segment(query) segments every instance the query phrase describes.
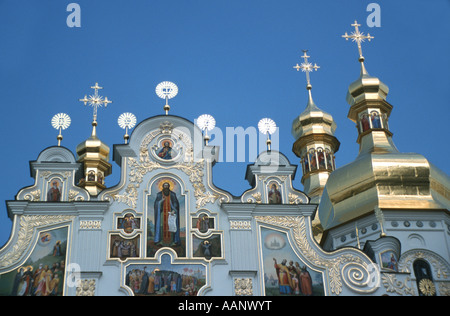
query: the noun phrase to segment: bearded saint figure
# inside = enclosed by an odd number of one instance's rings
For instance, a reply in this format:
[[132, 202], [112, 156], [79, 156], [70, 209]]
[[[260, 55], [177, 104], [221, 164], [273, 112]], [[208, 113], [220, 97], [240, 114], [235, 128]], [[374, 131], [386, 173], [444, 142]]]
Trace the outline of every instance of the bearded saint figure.
[[164, 183], [163, 186], [162, 191], [158, 193], [154, 204], [155, 220], [155, 226], [154, 243], [159, 246], [165, 245], [176, 246], [181, 245], [180, 232], [180, 205], [176, 193], [171, 191], [169, 183]]

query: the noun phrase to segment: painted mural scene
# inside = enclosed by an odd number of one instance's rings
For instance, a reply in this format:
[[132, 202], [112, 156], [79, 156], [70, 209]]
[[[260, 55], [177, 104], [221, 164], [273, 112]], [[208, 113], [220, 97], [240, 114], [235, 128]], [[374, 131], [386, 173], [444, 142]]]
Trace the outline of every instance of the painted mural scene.
[[0, 296], [62, 296], [64, 287], [65, 270], [67, 243], [67, 228], [60, 229], [41, 233], [34, 249], [30, 256], [25, 263], [15, 270], [5, 274], [0, 275]]
[[[0, 80], [4, 135], [0, 205], [0, 296], [150, 296], [150, 313], [157, 304], [165, 314], [177, 304], [165, 304], [160, 297], [241, 297], [228, 302], [249, 302], [262, 296], [274, 297], [271, 312], [284, 310], [276, 301], [291, 300], [296, 307], [300, 297], [342, 296], [450, 296], [450, 178], [444, 139], [448, 138], [448, 108], [449, 58], [442, 58], [450, 49], [450, 41], [441, 40], [450, 32], [449, 0], [409, 0], [407, 11], [400, 1], [323, 0], [241, 1], [164, 1], [86, 1], [65, 5], [58, 1], [0, 1]], [[419, 64], [410, 47], [425, 47], [430, 64]], [[181, 298], [187, 311], [190, 299]]]
[[324, 289], [322, 273], [315, 272], [306, 266], [293, 251], [288, 242], [286, 234], [263, 228], [261, 231], [263, 240], [264, 272], [265, 295], [270, 296], [324, 296]]
[[197, 296], [200, 289], [206, 285], [206, 271], [205, 266], [192, 264], [182, 264], [172, 265], [170, 262], [170, 256], [166, 255], [162, 257], [162, 263], [159, 265], [130, 265], [127, 269], [125, 284], [130, 288], [135, 296]]

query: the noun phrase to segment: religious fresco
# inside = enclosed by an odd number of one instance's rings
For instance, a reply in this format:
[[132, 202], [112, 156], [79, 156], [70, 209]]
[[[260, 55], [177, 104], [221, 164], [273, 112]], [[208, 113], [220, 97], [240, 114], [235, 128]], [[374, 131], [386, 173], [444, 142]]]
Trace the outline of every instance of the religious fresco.
[[50, 180], [48, 187], [47, 193], [47, 197], [46, 201], [49, 202], [60, 202], [62, 199], [62, 182], [59, 178], [54, 178]]
[[125, 216], [117, 219], [117, 229], [123, 229], [126, 234], [132, 234], [135, 230], [139, 230], [141, 227], [141, 219], [136, 217], [131, 213], [127, 213]]
[[282, 196], [280, 186], [277, 182], [273, 181], [268, 184], [268, 204], [282, 204]]
[[196, 237], [195, 234], [192, 239], [193, 245], [193, 257], [198, 258], [205, 258], [206, 260], [210, 260], [213, 258], [222, 258], [222, 241], [221, 234], [214, 234], [209, 237], [205, 239]]
[[179, 257], [186, 257], [186, 218], [185, 197], [181, 192], [181, 185], [174, 179], [169, 177], [165, 177], [154, 181], [151, 187], [151, 194], [148, 198], [147, 211], [147, 257], [154, 257], [157, 251], [164, 247], [168, 247], [174, 250]]
[[322, 273], [314, 271], [305, 264], [296, 254], [292, 249], [290, 245], [286, 234], [281, 232], [262, 227], [261, 229], [262, 259], [264, 271], [264, 290], [266, 296], [325, 296]]
[[112, 234], [110, 237], [110, 258], [117, 258], [122, 260], [126, 260], [128, 258], [136, 258], [140, 257], [139, 244], [139, 240], [140, 240], [139, 236], [132, 239], [126, 239], [117, 234]]
[[197, 296], [203, 287], [207, 284], [206, 271], [206, 267], [201, 264], [173, 264], [171, 261], [171, 255], [162, 255], [160, 264], [132, 264], [127, 266], [125, 274], [125, 285], [130, 288], [135, 296]]
[[382, 268], [391, 270], [397, 272], [398, 272], [398, 261], [397, 256], [394, 251], [390, 250], [380, 254]]
[[68, 227], [61, 228], [40, 233], [39, 238], [32, 252], [26, 261], [18, 268], [6, 274], [0, 275], [0, 296], [62, 296], [64, 289], [66, 256], [68, 232]]
[[198, 218], [193, 218], [192, 221], [192, 229], [198, 229], [199, 232], [204, 234], [208, 232], [211, 229], [215, 229], [215, 221], [214, 217], [209, 217], [208, 214], [201, 213]]

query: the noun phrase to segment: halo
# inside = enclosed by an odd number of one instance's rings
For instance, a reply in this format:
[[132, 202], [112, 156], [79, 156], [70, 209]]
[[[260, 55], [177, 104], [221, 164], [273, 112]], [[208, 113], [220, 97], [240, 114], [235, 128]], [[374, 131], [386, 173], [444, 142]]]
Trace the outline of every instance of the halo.
[[155, 91], [158, 96], [159, 97], [163, 99], [171, 99], [175, 97], [178, 93], [179, 90], [177, 86], [173, 83], [168, 81], [164, 81], [157, 85], [156, 89]]
[[173, 148], [174, 144], [173, 140], [169, 139], [163, 139], [159, 141], [159, 148], [163, 148], [165, 143], [168, 142], [170, 143], [169, 147]]
[[120, 115], [118, 119], [118, 123], [121, 128], [124, 129], [128, 128], [129, 129], [133, 128], [136, 124], [137, 120], [135, 115], [127, 112]]
[[52, 126], [56, 129], [60, 129], [61, 128], [63, 130], [67, 129], [71, 124], [71, 119], [67, 114], [63, 113], [59, 113], [54, 116], [51, 121]]
[[270, 135], [275, 133], [277, 128], [276, 124], [272, 119], [268, 118], [263, 118], [265, 119], [260, 120], [258, 124], [258, 128], [261, 133], [264, 134], [270, 134]]
[[176, 181], [170, 178], [163, 178], [159, 180], [158, 179], [157, 186], [159, 191], [157, 192], [161, 192], [163, 190], [163, 186], [165, 183], [169, 183], [170, 185], [170, 190], [173, 192], [177, 185]]
[[202, 115], [197, 119], [197, 124], [200, 129], [210, 131], [215, 128], [216, 124], [216, 121], [213, 116], [206, 114]]

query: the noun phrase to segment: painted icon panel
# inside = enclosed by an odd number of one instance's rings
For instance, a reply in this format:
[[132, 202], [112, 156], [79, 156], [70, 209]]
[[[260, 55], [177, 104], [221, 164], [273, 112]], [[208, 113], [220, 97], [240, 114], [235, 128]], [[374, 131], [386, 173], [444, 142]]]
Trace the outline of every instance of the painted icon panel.
[[206, 267], [201, 264], [189, 264], [185, 263], [177, 264], [171, 263], [171, 255], [162, 255], [160, 264], [131, 264], [126, 268], [125, 285], [129, 287], [136, 296], [197, 296], [203, 287], [207, 284], [206, 271]]
[[0, 296], [62, 296], [64, 288], [68, 231], [68, 227], [64, 227], [58, 229], [47, 231], [40, 233], [39, 238], [31, 254], [28, 258], [25, 263], [15, 270], [0, 276]]
[[304, 263], [293, 250], [290, 245], [286, 233], [285, 233], [262, 227], [261, 232], [262, 257], [264, 272], [264, 285], [265, 295], [270, 296], [324, 296], [323, 274], [313, 270]]
[[185, 197], [181, 192], [181, 185], [175, 179], [168, 177], [164, 177], [153, 182], [151, 189], [151, 194], [148, 198], [147, 229], [147, 257], [154, 257], [157, 251], [164, 247], [168, 247], [176, 251], [179, 257], [186, 257], [186, 220]]

